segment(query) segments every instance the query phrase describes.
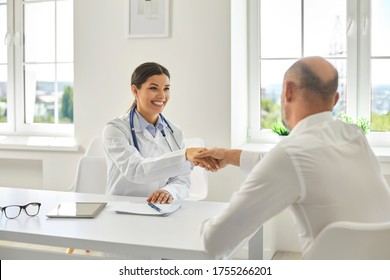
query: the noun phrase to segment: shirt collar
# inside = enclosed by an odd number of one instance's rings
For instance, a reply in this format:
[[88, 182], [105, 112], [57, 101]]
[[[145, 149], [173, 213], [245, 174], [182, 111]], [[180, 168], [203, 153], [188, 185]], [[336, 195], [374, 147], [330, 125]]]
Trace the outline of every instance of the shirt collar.
[[159, 114], [158, 119], [156, 125], [156, 126], [147, 122], [144, 118], [138, 111], [139, 110], [135, 110], [135, 112], [139, 120], [140, 130], [142, 131], [147, 130], [151, 133], [153, 137], [155, 137], [157, 130], [157, 129], [161, 131], [162, 130], [165, 128], [164, 123], [162, 120], [161, 116]]
[[290, 133], [289, 135], [293, 135], [299, 133], [304, 130], [308, 128], [316, 126], [321, 123], [328, 122], [334, 120], [333, 117], [332, 112], [328, 111], [324, 112], [323, 112], [311, 115], [305, 118], [298, 122], [298, 123], [293, 129]]

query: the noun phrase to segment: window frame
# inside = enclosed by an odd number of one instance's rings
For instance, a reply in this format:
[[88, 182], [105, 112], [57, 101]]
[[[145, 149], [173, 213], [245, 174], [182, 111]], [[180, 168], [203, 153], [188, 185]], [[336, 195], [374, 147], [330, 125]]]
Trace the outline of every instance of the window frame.
[[[23, 43], [24, 31], [23, 27], [24, 25], [24, 3], [47, 2], [50, 0], [25, 1], [21, 0], [7, 1], [7, 21], [8, 25], [7, 30], [10, 35], [12, 42], [11, 46], [8, 46], [8, 59], [7, 63], [8, 67], [7, 88], [7, 123], [0, 123], [0, 133], [7, 135], [20, 135], [43, 136], [74, 136], [74, 122], [70, 124], [38, 123], [27, 124], [25, 121], [26, 117], [26, 109], [24, 74], [24, 41]], [[59, 1], [64, 0], [54, 0], [55, 4]], [[71, 62], [74, 68], [74, 60]], [[56, 60], [54, 63], [57, 64]]]
[[[371, 77], [371, 44], [370, 40], [371, 34], [371, 19], [370, 0], [347, 0], [346, 14], [347, 22], [347, 58], [346, 62], [347, 68], [347, 77], [346, 84], [347, 88], [346, 95], [347, 102], [346, 107], [347, 114], [356, 119], [360, 117], [367, 117], [370, 121], [371, 115], [371, 79], [366, 77]], [[248, 106], [249, 110], [248, 131], [247, 138], [248, 142], [257, 143], [277, 143], [281, 138], [270, 129], [261, 129], [260, 106], [258, 95], [261, 89], [260, 56], [260, 1], [256, 0], [249, 0], [248, 5], [248, 63], [249, 73], [248, 77], [249, 85], [249, 102]], [[382, 146], [390, 146], [390, 132], [368, 132], [367, 137], [372, 144]]]
[[14, 97], [14, 63], [9, 63], [12, 62], [14, 58], [14, 50], [13, 46], [14, 36], [13, 38], [14, 31], [14, 27], [13, 23], [14, 19], [13, 12], [14, 8], [13, 3], [14, 2], [8, 3], [8, 0], [6, 4], [7, 6], [7, 29], [6, 38], [4, 38], [4, 42], [6, 43], [7, 47], [7, 85], [6, 83], [7, 91], [7, 123], [0, 123], [0, 132], [7, 132], [15, 130], [15, 120], [14, 115], [15, 117], [14, 108], [15, 104]]

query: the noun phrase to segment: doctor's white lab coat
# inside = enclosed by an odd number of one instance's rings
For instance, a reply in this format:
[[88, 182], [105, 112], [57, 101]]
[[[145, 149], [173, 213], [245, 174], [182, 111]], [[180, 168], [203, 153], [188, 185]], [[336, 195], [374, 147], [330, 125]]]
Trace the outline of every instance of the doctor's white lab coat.
[[147, 197], [153, 193], [156, 189], [165, 189], [172, 195], [174, 199], [183, 199], [188, 196], [190, 184], [190, 176], [192, 164], [186, 160], [185, 151], [185, 147], [182, 130], [173, 123], [169, 122], [174, 132], [172, 134], [166, 124], [163, 122], [166, 139], [159, 130], [154, 138], [148, 130], [141, 131], [139, 120], [137, 114], [134, 115], [134, 126], [140, 152], [135, 148], [130, 130], [129, 119], [129, 113], [126, 114], [107, 123], [103, 132], [103, 141], [106, 157], [108, 170], [107, 183], [107, 189], [106, 193], [114, 195], [123, 195], [130, 196]]

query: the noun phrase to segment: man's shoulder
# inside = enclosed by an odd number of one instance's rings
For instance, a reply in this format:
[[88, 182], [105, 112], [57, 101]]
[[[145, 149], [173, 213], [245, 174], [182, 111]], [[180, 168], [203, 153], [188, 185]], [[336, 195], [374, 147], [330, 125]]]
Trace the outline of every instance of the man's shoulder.
[[278, 144], [282, 147], [287, 150], [294, 150], [296, 151], [300, 149], [305, 150], [314, 148], [329, 147], [333, 145], [339, 145], [345, 143], [356, 141], [356, 139], [365, 137], [365, 136], [359, 126], [348, 124], [339, 120], [334, 120], [329, 122], [319, 124], [319, 125], [308, 128], [292, 135], [288, 136]]

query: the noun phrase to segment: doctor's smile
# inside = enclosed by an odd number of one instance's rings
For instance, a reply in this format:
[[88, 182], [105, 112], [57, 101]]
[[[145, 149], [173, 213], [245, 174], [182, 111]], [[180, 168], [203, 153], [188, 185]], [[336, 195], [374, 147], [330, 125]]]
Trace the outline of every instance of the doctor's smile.
[[154, 101], [152, 101], [152, 105], [153, 104], [160, 107], [164, 105], [164, 102]]

